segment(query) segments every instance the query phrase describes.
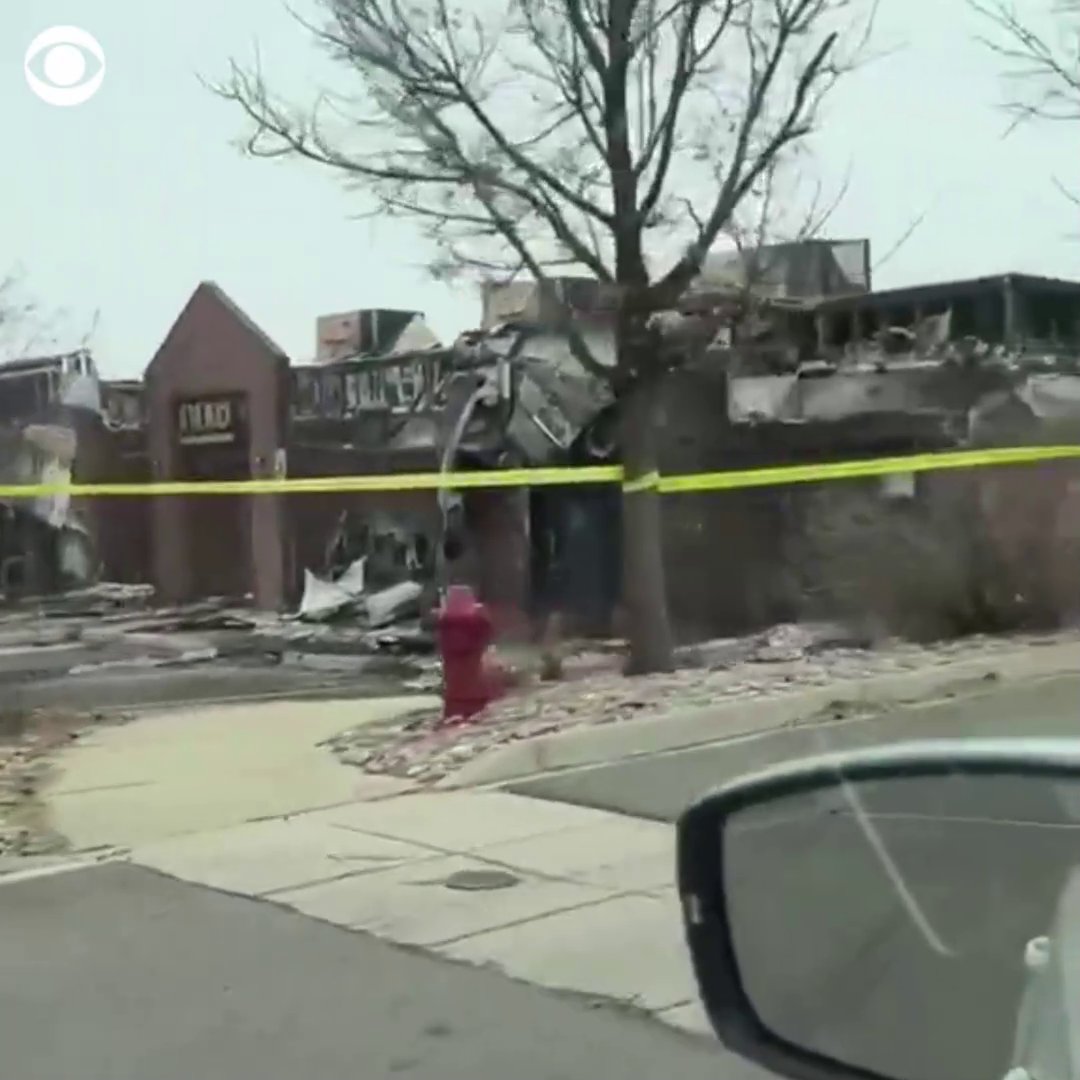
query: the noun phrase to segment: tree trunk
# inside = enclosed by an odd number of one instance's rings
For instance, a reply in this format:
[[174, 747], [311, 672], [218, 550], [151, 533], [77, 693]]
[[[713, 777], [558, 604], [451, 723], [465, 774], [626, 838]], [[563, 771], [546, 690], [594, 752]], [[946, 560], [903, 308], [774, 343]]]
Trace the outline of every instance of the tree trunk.
[[627, 633], [630, 648], [626, 671], [630, 675], [673, 670], [673, 644], [668, 611], [662, 547], [662, 498], [655, 483], [657, 469], [656, 432], [659, 380], [636, 378], [619, 394], [619, 445], [625, 475], [622, 500], [622, 548], [623, 598], [627, 619]]

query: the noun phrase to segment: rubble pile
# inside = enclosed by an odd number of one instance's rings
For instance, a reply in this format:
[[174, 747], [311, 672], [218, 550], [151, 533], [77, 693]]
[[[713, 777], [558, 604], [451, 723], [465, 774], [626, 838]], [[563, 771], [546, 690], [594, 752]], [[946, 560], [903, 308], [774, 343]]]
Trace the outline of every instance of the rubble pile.
[[[408, 582], [368, 593], [358, 588], [348, 602], [313, 618], [303, 609], [291, 615], [254, 610], [222, 598], [210, 598], [180, 605], [155, 606], [152, 587], [106, 583], [79, 590], [7, 604], [0, 611], [0, 646], [10, 653], [0, 657], [0, 709], [12, 702], [13, 687], [70, 676], [82, 679], [113, 679], [129, 671], [143, 679], [156, 672], [169, 697], [173, 681], [183, 679], [187, 687], [204, 672], [211, 681], [227, 674], [244, 694], [244, 683], [259, 692], [257, 669], [277, 668], [276, 688], [297, 683], [311, 689], [320, 674], [347, 692], [351, 680], [365, 680], [408, 692], [427, 692], [438, 686], [438, 666], [433, 635], [420, 619], [419, 584]], [[177, 704], [182, 700], [183, 688], [176, 682]]]
[[573, 663], [568, 665], [568, 676], [562, 683], [533, 685], [488, 707], [471, 725], [442, 728], [437, 710], [423, 710], [383, 725], [357, 729], [328, 743], [340, 760], [373, 773], [401, 776], [422, 784], [436, 783], [470, 760], [497, 746], [586, 725], [612, 724], [631, 719], [666, 715], [676, 700], [680, 710], [766, 698], [842, 680], [900, 673], [964, 660], [987, 658], [1026, 644], [1079, 638], [1075, 630], [1052, 637], [973, 637], [926, 647], [892, 640], [879, 641], [831, 627], [780, 626], [760, 635], [709, 642], [681, 651], [681, 667], [673, 673], [627, 678], [621, 674], [619, 658], [612, 656], [575, 677]]

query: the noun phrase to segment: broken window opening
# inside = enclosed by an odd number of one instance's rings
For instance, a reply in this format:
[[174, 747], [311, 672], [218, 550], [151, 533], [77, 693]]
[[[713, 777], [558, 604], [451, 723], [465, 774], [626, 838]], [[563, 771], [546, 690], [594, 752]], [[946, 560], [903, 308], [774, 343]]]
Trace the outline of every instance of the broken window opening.
[[973, 338], [992, 343], [1001, 343], [1005, 336], [1005, 307], [1004, 298], [995, 292], [955, 299], [952, 305], [952, 337], [957, 338]]
[[1025, 338], [1061, 345], [1074, 345], [1080, 342], [1080, 302], [1073, 298], [1052, 295], [1026, 294], [1021, 297], [1023, 320], [1023, 334]]

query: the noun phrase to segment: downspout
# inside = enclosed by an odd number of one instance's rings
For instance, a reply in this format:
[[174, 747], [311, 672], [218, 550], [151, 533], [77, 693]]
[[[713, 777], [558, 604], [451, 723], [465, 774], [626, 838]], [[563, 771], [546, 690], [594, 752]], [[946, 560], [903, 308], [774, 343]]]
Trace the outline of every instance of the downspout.
[[[440, 477], [452, 472], [462, 440], [478, 405], [494, 406], [503, 398], [512, 402], [513, 395], [511, 373], [512, 362], [520, 353], [529, 335], [522, 333], [506, 355], [497, 357], [493, 368], [484, 372], [479, 383], [466, 400], [444, 448], [439, 467]], [[463, 498], [457, 491], [440, 486], [436, 495], [441, 515], [441, 531], [445, 541], [450, 516], [454, 511], [463, 509]], [[436, 554], [436, 577], [439, 599], [443, 600], [448, 585], [444, 544], [439, 543]]]
[[[452, 471], [461, 442], [476, 409], [481, 402], [492, 406], [499, 400], [498, 382], [486, 376], [466, 400], [444, 448], [439, 467], [439, 476], [444, 476]], [[436, 493], [441, 516], [441, 532], [444, 542], [453, 511], [463, 511], [463, 496], [448, 487], [441, 486]], [[444, 599], [448, 582], [446, 567], [447, 560], [443, 542], [437, 547], [437, 584], [440, 603]]]

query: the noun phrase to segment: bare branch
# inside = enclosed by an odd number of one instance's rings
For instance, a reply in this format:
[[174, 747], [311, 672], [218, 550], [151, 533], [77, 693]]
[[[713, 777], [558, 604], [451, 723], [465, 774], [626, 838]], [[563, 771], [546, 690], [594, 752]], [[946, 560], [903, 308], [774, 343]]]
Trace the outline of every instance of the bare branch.
[[[813, 95], [820, 80], [829, 74], [827, 62], [837, 40], [835, 31], [823, 40], [799, 76], [791, 102], [783, 119], [762, 148], [752, 157], [751, 141], [766, 104], [789, 40], [805, 10], [815, 5], [815, 0], [795, 0], [790, 6], [795, 17], [780, 22], [763, 68], [757, 73], [752, 84], [745, 112], [739, 127], [730, 165], [704, 227], [681, 259], [657, 285], [661, 305], [670, 297], [680, 295], [699, 271], [704, 258], [721, 229], [756, 181], [785, 147], [808, 134], [812, 128]], [[753, 42], [753, 29], [748, 31], [748, 42]], [[752, 53], [757, 44], [749, 44]]]
[[1080, 196], [1066, 187], [1057, 177], [1053, 177], [1052, 181], [1057, 190], [1070, 202], [1075, 206], [1080, 207]]
[[16, 268], [0, 278], [0, 361], [19, 358], [36, 351], [43, 351], [54, 347], [56, 323], [61, 313], [43, 311], [39, 304], [26, 296], [23, 284], [24, 276], [21, 270]]
[[928, 216], [930, 208], [926, 208], [914, 217], [896, 240], [874, 264], [873, 269], [875, 272], [885, 265], [898, 254], [923, 224]]
[[737, 8], [737, 0], [725, 0], [716, 24], [704, 45], [698, 48], [695, 39], [704, 3], [700, 0], [688, 4], [680, 13], [675, 66], [666, 103], [659, 121], [654, 121], [649, 135], [644, 143], [638, 163], [639, 176], [649, 168], [658, 151], [658, 158], [651, 183], [642, 201], [642, 216], [647, 217], [657, 205], [667, 182], [679, 126], [679, 114], [690, 88], [704, 61], [716, 47], [731, 24]]
[[[1080, 0], [1043, 0], [1042, 10], [1032, 11], [1029, 2], [1023, 19], [1012, 0], [967, 0], [971, 7], [986, 23], [989, 32], [977, 39], [1000, 59], [1004, 66], [1003, 76], [1006, 84], [1016, 87], [1017, 93], [1008, 97], [1002, 107], [1013, 118], [1006, 135], [1028, 121], [1080, 122]], [[1055, 186], [1074, 205], [1079, 205], [1076, 196], [1055, 179]]]
[[[459, 0], [319, 0], [327, 17], [325, 26], [304, 25], [348, 80], [348, 90], [326, 90], [306, 111], [290, 106], [270, 94], [258, 58], [250, 68], [233, 63], [225, 80], [210, 89], [239, 107], [251, 126], [243, 148], [254, 157], [300, 157], [329, 169], [362, 190], [378, 212], [411, 220], [436, 250], [435, 269], [510, 274], [524, 269], [554, 298], [553, 273], [583, 272], [615, 288], [617, 335], [652, 311], [673, 305], [698, 273], [705, 255], [719, 235], [734, 228], [741, 204], [758, 199], [759, 184], [814, 129], [824, 95], [852, 65], [839, 46], [855, 4], [871, 0]], [[662, 229], [681, 253], [666, 274], [656, 274], [648, 243]], [[584, 366], [599, 373], [570, 311], [560, 309], [563, 326]], [[636, 323], [635, 341], [646, 340]]]
[[852, 166], [850, 163], [835, 194], [830, 201], [822, 205], [821, 200], [822, 196], [821, 185], [816, 185], [815, 194], [811, 201], [797, 234], [797, 239], [806, 239], [819, 236], [825, 231], [834, 215], [842, 204], [849, 192], [852, 178]]
[[[1015, 4], [1008, 0], [967, 0], [973, 10], [986, 21], [989, 32], [978, 39], [1006, 64], [1005, 79], [1019, 88], [1019, 96], [1008, 99], [1004, 106], [1017, 122], [1035, 119], [1058, 121], [1080, 121], [1080, 0], [1050, 0], [1044, 3], [1041, 11], [1032, 11], [1028, 2], [1026, 16], [1022, 18]], [[1045, 30], [1038, 27], [1039, 22], [1046, 22]]]
[[[1062, 196], [1076, 208], [1080, 209], [1080, 196], [1075, 191], [1070, 189], [1057, 177], [1053, 177], [1052, 181], [1055, 187]], [[1065, 234], [1070, 240], [1075, 240], [1080, 239], [1080, 232], [1076, 231], [1072, 231]]]

